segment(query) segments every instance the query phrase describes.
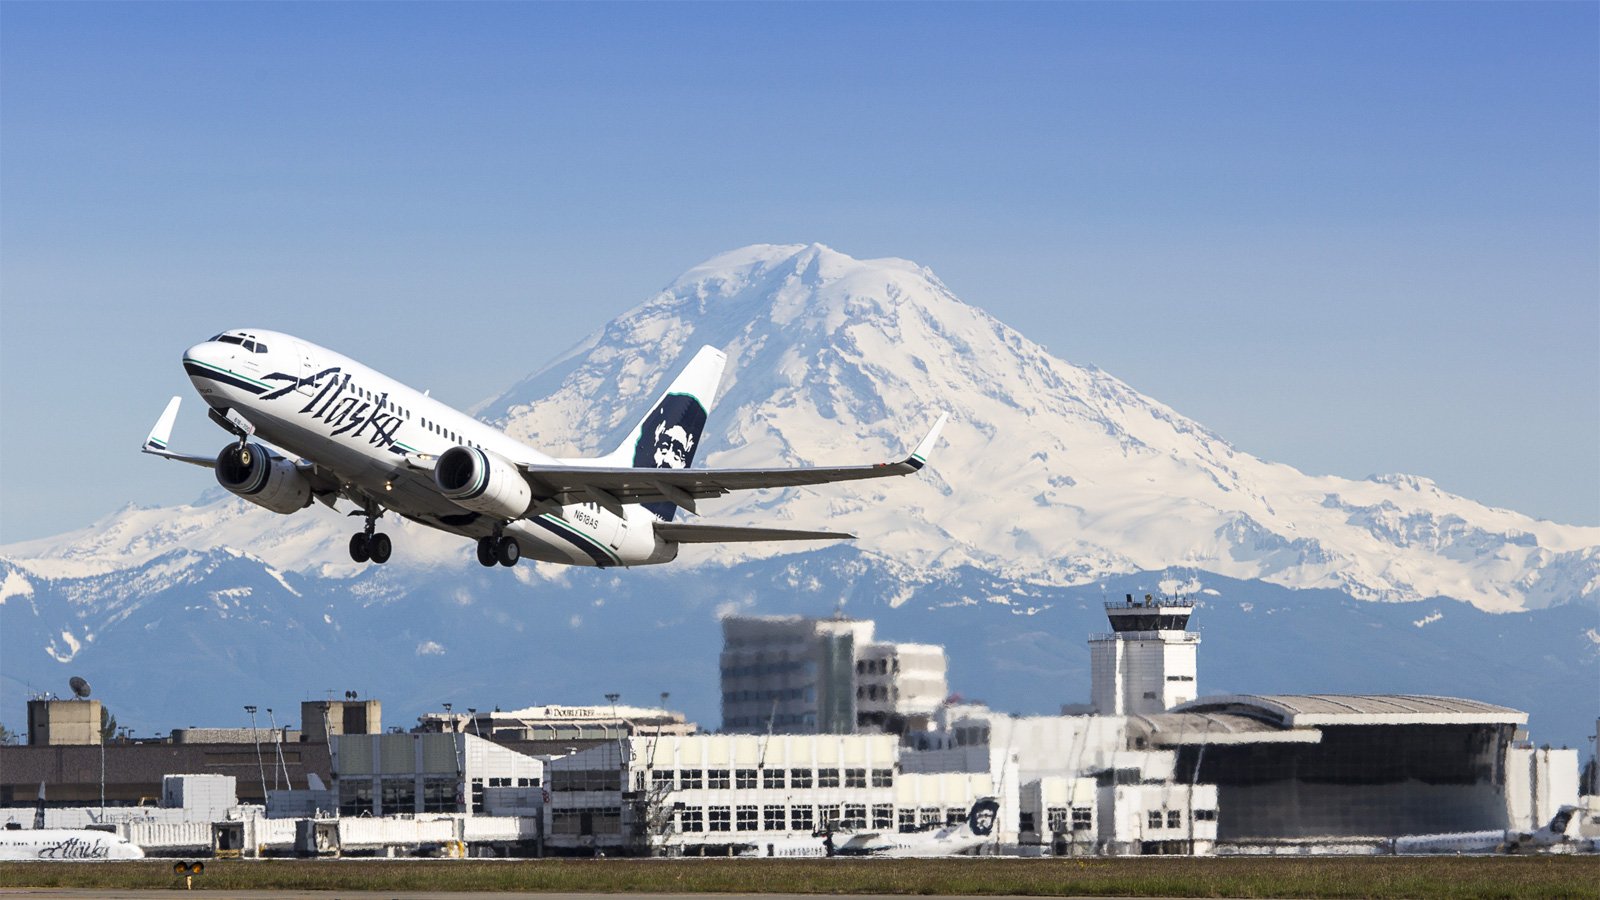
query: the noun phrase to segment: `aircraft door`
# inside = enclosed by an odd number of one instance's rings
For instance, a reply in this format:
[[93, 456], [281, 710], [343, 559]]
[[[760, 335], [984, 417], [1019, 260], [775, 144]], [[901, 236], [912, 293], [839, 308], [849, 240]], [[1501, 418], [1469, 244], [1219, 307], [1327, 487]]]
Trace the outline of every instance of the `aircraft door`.
[[308, 348], [302, 343], [295, 341], [293, 347], [298, 366], [296, 386], [297, 391], [309, 395], [313, 393], [314, 387], [312, 380], [315, 376], [314, 363]]

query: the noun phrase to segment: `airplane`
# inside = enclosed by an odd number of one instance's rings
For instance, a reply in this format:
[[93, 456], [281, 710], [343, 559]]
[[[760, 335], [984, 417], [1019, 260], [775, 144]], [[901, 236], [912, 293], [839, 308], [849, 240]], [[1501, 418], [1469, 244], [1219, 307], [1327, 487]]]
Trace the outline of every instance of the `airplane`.
[[1579, 807], [1567, 805], [1561, 807], [1546, 825], [1532, 832], [1510, 829], [1453, 833], [1399, 836], [1393, 839], [1393, 853], [1397, 855], [1448, 854], [1513, 854], [1533, 852], [1571, 852], [1574, 835], [1568, 835], [1569, 826], [1578, 818]]
[[214, 422], [235, 437], [215, 455], [176, 452], [167, 446], [182, 398], [173, 396], [141, 448], [145, 453], [212, 469], [221, 487], [275, 513], [292, 514], [318, 500], [333, 509], [340, 498], [351, 501], [366, 524], [348, 542], [352, 561], [382, 564], [391, 558], [392, 542], [375, 524], [386, 513], [477, 541], [477, 559], [483, 566], [513, 566], [523, 557], [553, 563], [606, 568], [660, 564], [674, 560], [682, 543], [854, 539], [847, 533], [674, 522], [678, 510], [697, 515], [697, 502], [741, 490], [788, 487], [904, 475], [921, 470], [949, 415], [941, 413], [925, 438], [902, 460], [872, 465], [787, 468], [691, 469], [727, 358], [713, 346], [702, 347], [613, 452], [597, 458], [555, 458], [339, 353], [282, 332], [245, 329], [222, 332], [183, 351], [183, 366]]
[[99, 829], [76, 829], [46, 828], [44, 787], [41, 783], [32, 828], [23, 830], [19, 823], [9, 822], [0, 831], [0, 861], [73, 861], [141, 859], [146, 856], [142, 848], [117, 835]]
[[846, 834], [842, 842], [832, 828], [825, 828], [809, 839], [802, 838], [771, 841], [757, 847], [770, 857], [868, 856], [895, 858], [940, 857], [968, 854], [992, 840], [999, 809], [998, 800], [992, 796], [976, 799], [964, 820], [956, 824], [939, 825], [908, 832], [863, 832]]

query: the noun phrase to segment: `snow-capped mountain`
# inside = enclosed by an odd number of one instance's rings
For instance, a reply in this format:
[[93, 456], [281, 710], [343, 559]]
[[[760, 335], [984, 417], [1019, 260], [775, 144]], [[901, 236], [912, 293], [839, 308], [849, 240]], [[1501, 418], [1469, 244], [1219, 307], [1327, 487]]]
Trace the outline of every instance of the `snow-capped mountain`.
[[[896, 567], [911, 583], [966, 564], [1021, 581], [1068, 586], [1115, 574], [1180, 567], [1296, 588], [1331, 587], [1360, 599], [1401, 601], [1448, 596], [1491, 611], [1512, 611], [1600, 597], [1600, 528], [1563, 526], [1449, 495], [1421, 476], [1388, 475], [1361, 481], [1308, 475], [1255, 457], [1101, 370], [1064, 363], [995, 318], [957, 299], [929, 270], [903, 260], [857, 260], [822, 246], [756, 245], [705, 261], [559, 359], [476, 410], [529, 444], [566, 456], [609, 450], [677, 368], [703, 343], [729, 353], [727, 375], [701, 458], [706, 466], [841, 463], [896, 458], [943, 409], [953, 414], [930, 468], [914, 478], [741, 495], [705, 507], [715, 521], [843, 527], [861, 535], [860, 549]], [[324, 511], [279, 518], [216, 493], [206, 503], [177, 509], [124, 510], [77, 533], [5, 547], [4, 556], [39, 574], [101, 573], [145, 561], [173, 549], [246, 548], [279, 570], [346, 576], [357, 569], [343, 554], [348, 522]], [[465, 542], [395, 525], [399, 564], [429, 566], [466, 556]], [[686, 549], [680, 567], [807, 551], [783, 544]]]
[[[1105, 584], [1148, 584], [1165, 572], [1263, 593], [1287, 610], [1295, 590], [1379, 601], [1459, 600], [1477, 609], [1429, 602], [1427, 616], [1396, 610], [1421, 635], [1441, 632], [1430, 617], [1553, 609], [1600, 600], [1600, 528], [1559, 525], [1449, 495], [1421, 476], [1394, 475], [1358, 480], [1309, 475], [1257, 458], [1101, 370], [1070, 365], [952, 293], [927, 269], [903, 260], [858, 260], [816, 244], [750, 246], [705, 261], [558, 359], [474, 411], [554, 456], [608, 451], [698, 346], [715, 344], [730, 358], [697, 464], [710, 467], [853, 463], [898, 459], [944, 409], [952, 416], [927, 468], [913, 477], [738, 495], [702, 505], [707, 522], [841, 528], [861, 535], [854, 545], [812, 547], [790, 544], [688, 547], [672, 566], [623, 574], [534, 565], [480, 572], [466, 541], [386, 518], [396, 557], [380, 570], [350, 563], [344, 548], [355, 521], [320, 507], [280, 517], [215, 489], [190, 506], [120, 510], [79, 531], [0, 548], [8, 704], [42, 667], [116, 665], [101, 649], [172, 629], [223, 669], [254, 679], [289, 678], [274, 656], [350, 669], [351, 659], [383, 659], [356, 673], [363, 682], [444, 684], [442, 665], [470, 687], [476, 652], [522, 634], [504, 626], [579, 631], [602, 618], [618, 629], [694, 627], [715, 635], [714, 608], [825, 612], [840, 598], [933, 618], [976, 604], [998, 611], [997, 629]], [[671, 598], [644, 623], [612, 612], [641, 597]], [[1600, 636], [1563, 633], [1589, 672]], [[540, 651], [559, 661], [583, 645], [565, 637]], [[358, 620], [365, 645], [340, 628]], [[708, 567], [739, 577], [705, 579]], [[1053, 638], [1078, 648], [1081, 634]]]

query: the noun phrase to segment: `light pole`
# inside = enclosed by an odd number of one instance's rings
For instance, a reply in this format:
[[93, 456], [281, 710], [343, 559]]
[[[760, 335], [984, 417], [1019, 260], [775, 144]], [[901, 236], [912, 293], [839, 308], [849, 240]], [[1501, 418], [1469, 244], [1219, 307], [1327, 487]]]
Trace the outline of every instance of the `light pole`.
[[468, 711], [472, 728], [474, 735], [481, 738], [481, 734], [476, 719], [477, 709], [468, 707]]
[[257, 706], [247, 704], [244, 708], [251, 718], [252, 737], [258, 762], [258, 770], [260, 777], [261, 790], [263, 805], [265, 805], [267, 793], [264, 774], [264, 764], [261, 753], [256, 721]]
[[[616, 713], [616, 704], [620, 697], [620, 693], [612, 692], [604, 695], [610, 704], [611, 708], [611, 717], [613, 726], [618, 725]], [[620, 732], [619, 734], [619, 742], [620, 740]]]
[[[284, 738], [283, 733], [278, 730], [272, 708], [266, 708], [270, 722], [276, 736], [274, 740], [275, 753], [277, 762], [282, 769], [285, 787], [292, 790], [292, 781], [282, 749]], [[275, 766], [274, 785], [276, 789], [278, 781], [278, 767]]]

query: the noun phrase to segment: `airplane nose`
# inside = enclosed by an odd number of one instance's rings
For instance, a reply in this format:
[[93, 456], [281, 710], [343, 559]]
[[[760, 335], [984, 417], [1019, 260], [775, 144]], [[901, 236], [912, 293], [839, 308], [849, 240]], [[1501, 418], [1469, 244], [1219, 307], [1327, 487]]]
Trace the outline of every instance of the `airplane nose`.
[[183, 354], [183, 359], [186, 363], [191, 361], [209, 364], [216, 364], [221, 356], [221, 344], [214, 341], [206, 341], [194, 345], [186, 349]]

